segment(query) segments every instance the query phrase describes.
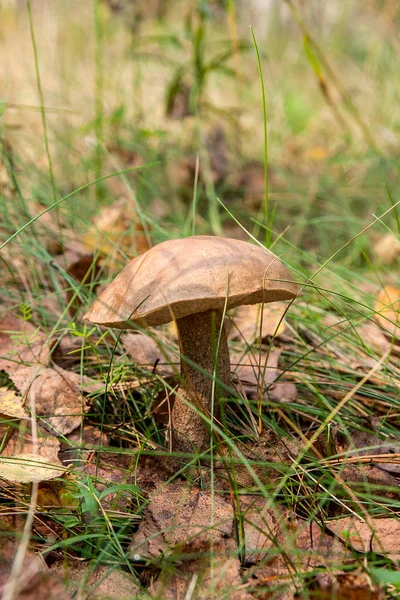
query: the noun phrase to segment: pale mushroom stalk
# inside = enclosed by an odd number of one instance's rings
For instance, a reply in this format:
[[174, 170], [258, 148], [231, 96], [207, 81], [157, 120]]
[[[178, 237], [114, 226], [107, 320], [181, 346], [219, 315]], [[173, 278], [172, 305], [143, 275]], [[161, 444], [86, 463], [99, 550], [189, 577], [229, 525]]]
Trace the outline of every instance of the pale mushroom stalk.
[[[210, 443], [210, 428], [198, 412], [205, 414], [209, 419], [218, 420], [219, 416], [219, 397], [227, 393], [219, 383], [223, 383], [226, 387], [231, 387], [231, 377], [229, 351], [225, 329], [222, 323], [223, 313], [219, 310], [209, 310], [204, 312], [192, 314], [176, 321], [179, 334], [180, 350], [183, 357], [181, 361], [181, 373], [184, 383], [176, 394], [171, 416], [172, 434], [172, 446], [174, 451], [191, 452], [195, 449], [201, 451], [207, 449]], [[212, 412], [212, 400], [214, 396], [214, 406]], [[195, 406], [197, 410], [193, 410], [190, 405]], [[213, 395], [213, 385], [216, 389]]]

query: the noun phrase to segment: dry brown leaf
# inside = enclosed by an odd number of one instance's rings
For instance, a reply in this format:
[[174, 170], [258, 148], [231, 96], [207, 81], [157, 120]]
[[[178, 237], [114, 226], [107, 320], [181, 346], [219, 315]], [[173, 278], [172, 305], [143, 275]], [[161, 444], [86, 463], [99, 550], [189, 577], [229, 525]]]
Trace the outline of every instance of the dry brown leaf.
[[[297, 517], [282, 514], [279, 521], [273, 546], [274, 551], [270, 560], [267, 553], [263, 560], [254, 565], [249, 572], [248, 576], [249, 591], [257, 597], [261, 594], [268, 594], [264, 597], [284, 598], [291, 600], [301, 594], [304, 588], [304, 578], [299, 574], [325, 567], [332, 573], [344, 563], [352, 555], [341, 541], [326, 533], [314, 522], [305, 521]], [[281, 549], [279, 555], [274, 557], [277, 548]]]
[[318, 574], [314, 579], [309, 588], [309, 593], [306, 597], [310, 600], [331, 600], [335, 597], [335, 600], [385, 600], [386, 595], [382, 589], [375, 585], [372, 585], [370, 578], [366, 572], [360, 569], [350, 572], [326, 573]]
[[111, 205], [103, 208], [93, 222], [93, 225], [84, 238], [86, 246], [97, 253], [99, 251], [104, 255], [114, 254], [118, 251], [122, 250], [131, 257], [144, 253], [149, 249], [150, 235], [148, 226], [145, 231], [143, 226], [138, 217], [133, 199], [122, 197]]
[[383, 333], [381, 328], [376, 324], [372, 322], [368, 322], [356, 327], [358, 333], [365, 344], [374, 350], [384, 354], [390, 350], [391, 346], [390, 342]]
[[35, 439], [32, 435], [30, 422], [27, 426], [26, 421], [21, 421], [18, 429], [13, 428], [0, 457], [0, 474], [5, 480], [16, 482], [21, 482], [42, 481], [55, 478], [62, 475], [65, 471], [58, 457], [58, 452], [60, 448], [60, 442], [53, 436], [49, 434], [38, 425], [36, 427], [36, 432]]
[[275, 382], [279, 375], [278, 364], [282, 349], [274, 349], [267, 353], [254, 350], [249, 352], [244, 356], [237, 354], [232, 357], [232, 364], [238, 363], [234, 373], [234, 379], [239, 383], [239, 389], [244, 391], [248, 399], [255, 399], [260, 397], [260, 386], [263, 390], [263, 397], [265, 401], [282, 402], [294, 402], [297, 398], [297, 389], [294, 383], [281, 380]]
[[20, 431], [13, 429], [12, 434], [2, 452], [2, 456], [11, 457], [18, 454], [37, 454], [41, 457], [49, 462], [57, 462], [60, 443], [57, 438], [48, 433], [39, 425], [37, 425], [37, 437], [34, 441], [30, 427], [26, 427], [24, 422], [20, 427]]
[[0, 389], [0, 414], [19, 419], [28, 419], [30, 418], [24, 407], [23, 402], [21, 397], [16, 394], [14, 390], [9, 390], [4, 387]]
[[209, 600], [213, 598], [221, 598], [233, 600], [254, 600], [254, 597], [247, 592], [247, 586], [242, 582], [240, 561], [234, 556], [236, 552], [234, 541], [222, 539], [213, 545], [212, 558], [211, 562], [209, 554], [201, 555], [196, 559], [183, 561], [181, 565], [175, 566], [173, 572], [164, 570], [159, 578], [151, 583], [148, 590], [152, 598], [161, 598], [165, 600], [183, 600], [189, 597], [198, 600]]
[[237, 365], [234, 372], [235, 378], [239, 380], [244, 386], [252, 386], [256, 387], [255, 394], [257, 390], [261, 384], [264, 388], [275, 380], [278, 374], [278, 364], [282, 349], [276, 349], [272, 350], [268, 353], [261, 351], [254, 348], [244, 355], [238, 354], [233, 355], [231, 363]]
[[[0, 595], [1, 597], [6, 583], [7, 583], [12, 567], [19, 542], [16, 536], [9, 537], [5, 536], [3, 530], [3, 535], [0, 536]], [[17, 591], [23, 589], [36, 574], [42, 572], [47, 572], [47, 568], [43, 558], [28, 549], [25, 555], [24, 559], [18, 580], [18, 587]]]
[[385, 470], [380, 468], [382, 464], [381, 462], [379, 467], [377, 466], [365, 464], [349, 465], [345, 467], [340, 471], [340, 475], [347, 485], [358, 493], [363, 493], [367, 494], [371, 492], [371, 485], [374, 486], [374, 493], [376, 496], [394, 499], [399, 499], [398, 483], [398, 479]]
[[400, 254], [400, 240], [391, 233], [386, 233], [376, 242], [373, 248], [373, 252], [380, 262], [384, 264], [391, 264]]
[[48, 573], [41, 572], [33, 576], [20, 592], [18, 595], [18, 600], [72, 600], [72, 597], [68, 594], [62, 581]]
[[393, 560], [400, 560], [400, 548], [399, 544], [400, 534], [400, 520], [393, 518], [370, 519], [370, 523], [362, 522], [354, 517], [346, 517], [336, 520], [327, 522], [326, 526], [345, 543], [359, 552], [366, 553], [373, 551], [378, 554], [382, 554]]
[[175, 482], [160, 489], [152, 498], [145, 512], [145, 519], [134, 536], [130, 546], [130, 553], [148, 556], [159, 556], [160, 552], [166, 552], [178, 544], [184, 553], [204, 551], [210, 546], [211, 540], [216, 544], [224, 537], [232, 535], [233, 529], [233, 514], [231, 505], [218, 495], [212, 496], [210, 492], [194, 488], [183, 487], [182, 482]]
[[262, 340], [268, 337], [278, 337], [286, 332], [287, 326], [283, 318], [284, 314], [287, 309], [287, 303], [279, 302], [275, 302], [273, 306], [267, 305], [245, 305], [241, 306], [236, 310], [233, 319], [227, 320], [228, 339], [233, 340], [237, 339], [241, 341], [252, 342], [260, 338], [260, 330]]
[[389, 334], [396, 336], [400, 336], [400, 289], [394, 286], [385, 286], [379, 293], [375, 304], [376, 318], [379, 324]]
[[[276, 543], [276, 537], [279, 527], [275, 513], [272, 509], [268, 507], [264, 499], [258, 499], [252, 501], [246, 510], [244, 510], [244, 502], [241, 502], [241, 509], [243, 512], [244, 525], [243, 523], [245, 546], [245, 559], [247, 564], [253, 564], [262, 560]], [[243, 500], [248, 502], [249, 498]]]
[[63, 582], [68, 591], [75, 596], [78, 592], [87, 600], [99, 598], [110, 600], [131, 600], [139, 594], [139, 588], [130, 574], [110, 567], [102, 566], [93, 567], [89, 562], [81, 563], [70, 558], [67, 560], [59, 561], [50, 566], [50, 572], [58, 576]]
[[50, 356], [45, 336], [29, 322], [17, 318], [10, 314], [7, 314], [0, 319], [0, 370], [4, 370], [8, 375], [29, 364], [47, 364], [49, 360]]
[[312, 147], [305, 150], [304, 154], [304, 158], [313, 160], [314, 161], [321, 161], [326, 159], [328, 155], [328, 152], [326, 148], [322, 146], [318, 145]]
[[141, 333], [127, 333], [122, 337], [122, 341], [124, 348], [130, 359], [138, 365], [153, 372], [163, 375], [172, 375], [179, 371], [179, 360], [164, 344], [161, 349], [154, 338]]
[[51, 342], [51, 356], [52, 360], [57, 366], [68, 370], [73, 367], [80, 364], [82, 344], [82, 338], [71, 335], [64, 335], [58, 339], [54, 338]]
[[[352, 431], [351, 437], [343, 435], [342, 431], [339, 429], [334, 432], [336, 439], [336, 446], [338, 453], [345, 454], [349, 457], [365, 457], [372, 456], [371, 460], [373, 464], [363, 466], [360, 464], [356, 466], [364, 473], [367, 466], [373, 468], [395, 474], [400, 476], [400, 444], [394, 439], [386, 438], [382, 439], [379, 434], [379, 431], [369, 430], [356, 430]], [[396, 487], [396, 478], [391, 481]], [[389, 484], [382, 481], [382, 485]], [[381, 460], [380, 455], [383, 455]]]
[[47, 459], [37, 454], [20, 454], [8, 457], [0, 455], [0, 477], [8, 481], [22, 483], [38, 482], [53, 479], [60, 476], [65, 472], [65, 468], [63, 467], [58, 459], [54, 460], [50, 463]]
[[80, 380], [79, 376], [59, 368], [56, 370], [51, 368], [21, 367], [16, 371], [11, 372], [9, 376], [22, 395], [28, 393], [26, 403], [29, 407], [32, 399], [34, 400], [36, 415], [43, 417], [43, 421], [50, 430], [60, 434], [65, 434], [69, 433], [81, 425], [86, 406], [85, 400], [81, 393], [77, 382]]

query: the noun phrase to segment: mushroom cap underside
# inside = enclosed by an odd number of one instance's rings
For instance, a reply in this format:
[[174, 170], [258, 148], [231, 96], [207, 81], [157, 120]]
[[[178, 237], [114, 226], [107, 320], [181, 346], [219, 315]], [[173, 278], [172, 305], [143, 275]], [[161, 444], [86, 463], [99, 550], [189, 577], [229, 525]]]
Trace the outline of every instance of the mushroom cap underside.
[[298, 287], [279, 258], [264, 248], [239, 240], [210, 236], [194, 236], [161, 243], [130, 261], [94, 303], [84, 318], [94, 323], [110, 327], [127, 328], [131, 325], [152, 326], [164, 324], [195, 313], [213, 309], [228, 309], [241, 305], [292, 299], [298, 293]]

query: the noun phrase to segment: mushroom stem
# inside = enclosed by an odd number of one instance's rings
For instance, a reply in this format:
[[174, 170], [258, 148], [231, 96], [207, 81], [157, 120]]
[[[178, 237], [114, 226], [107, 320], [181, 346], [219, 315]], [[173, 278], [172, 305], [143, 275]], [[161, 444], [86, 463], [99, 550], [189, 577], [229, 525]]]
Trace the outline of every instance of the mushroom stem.
[[[183, 452], [191, 452], [195, 449], [201, 451], [209, 447], [210, 439], [210, 433], [209, 428], [200, 415], [187, 405], [187, 401], [211, 419], [212, 403], [213, 375], [216, 361], [216, 387], [213, 419], [219, 419], [219, 408], [218, 397], [220, 396], [218, 380], [231, 387], [230, 359], [225, 329], [222, 325], [223, 313], [218, 310], [210, 310], [194, 314], [177, 320], [179, 334], [181, 354], [192, 362], [190, 363], [181, 358], [181, 374], [184, 381], [182, 386], [177, 391], [171, 416], [172, 434], [172, 450]], [[221, 331], [217, 360], [215, 360], [220, 329]]]

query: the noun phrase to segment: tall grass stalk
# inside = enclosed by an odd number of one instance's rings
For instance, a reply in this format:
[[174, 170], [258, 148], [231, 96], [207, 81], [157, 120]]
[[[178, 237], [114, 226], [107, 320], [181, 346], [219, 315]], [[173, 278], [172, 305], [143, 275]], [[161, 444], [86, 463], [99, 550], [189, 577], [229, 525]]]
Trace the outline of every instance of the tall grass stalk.
[[[104, 32], [103, 16], [102, 12], [103, 8], [103, 3], [99, 0], [94, 0], [95, 46], [95, 133], [96, 137], [95, 150], [95, 178], [99, 180], [102, 174], [103, 153], [102, 149], [104, 120], [104, 105], [103, 101], [104, 87], [104, 66], [103, 62]], [[98, 192], [98, 185], [95, 190]]]
[[[37, 88], [39, 99], [45, 149], [48, 163], [49, 175], [50, 183], [52, 192], [53, 202], [55, 202], [57, 197], [57, 192], [54, 174], [52, 158], [49, 143], [49, 139], [47, 121], [45, 105], [40, 73], [38, 53], [34, 26], [30, 0], [26, 0], [32, 46], [33, 50], [35, 67], [36, 81]], [[56, 208], [56, 215], [60, 238], [60, 242], [62, 245], [62, 230], [58, 208]]]
[[264, 146], [264, 175], [265, 179], [264, 202], [265, 230], [265, 244], [268, 249], [271, 245], [271, 237], [272, 239], [269, 199], [269, 188], [268, 165], [268, 140], [267, 117], [267, 108], [266, 97], [263, 74], [261, 60], [257, 43], [253, 28], [250, 25], [250, 29], [257, 58], [257, 60], [262, 94], [263, 120]]

